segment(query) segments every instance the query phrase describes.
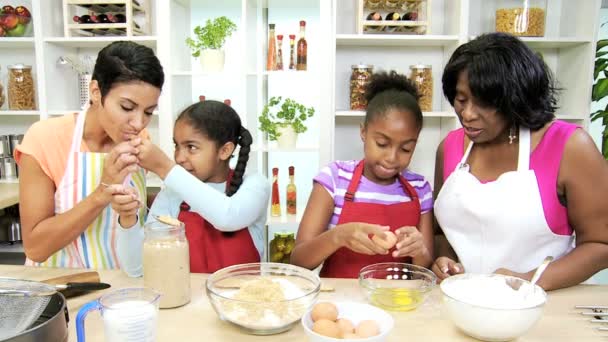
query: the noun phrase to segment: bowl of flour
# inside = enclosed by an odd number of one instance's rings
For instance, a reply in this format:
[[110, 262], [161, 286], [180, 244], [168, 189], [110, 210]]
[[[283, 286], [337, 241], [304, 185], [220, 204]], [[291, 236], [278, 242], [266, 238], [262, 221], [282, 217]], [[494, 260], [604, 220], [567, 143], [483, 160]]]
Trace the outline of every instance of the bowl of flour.
[[520, 288], [515, 290], [507, 284], [508, 278], [520, 279], [508, 276], [496, 274], [487, 275], [477, 274], [462, 274], [448, 277], [440, 285], [443, 296], [444, 310], [455, 325], [468, 335], [483, 341], [510, 341], [525, 334], [540, 318], [548, 295], [542, 288], [527, 281], [523, 280]]

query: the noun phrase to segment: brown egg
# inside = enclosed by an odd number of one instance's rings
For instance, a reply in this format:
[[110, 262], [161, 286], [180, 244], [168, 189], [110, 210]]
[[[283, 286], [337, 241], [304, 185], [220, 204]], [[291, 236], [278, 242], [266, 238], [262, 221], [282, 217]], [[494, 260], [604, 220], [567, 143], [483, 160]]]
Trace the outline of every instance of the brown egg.
[[342, 338], [342, 332], [338, 324], [333, 321], [325, 319], [320, 319], [315, 321], [313, 325], [312, 330], [318, 334], [328, 337], [337, 338]]
[[315, 305], [312, 310], [311, 314], [311, 318], [313, 322], [315, 322], [320, 319], [325, 319], [329, 320], [333, 322], [337, 320], [338, 314], [338, 309], [334, 304], [326, 302], [322, 302]]
[[375, 336], [379, 334], [380, 332], [379, 326], [377, 322], [373, 320], [365, 320], [360, 322], [356, 329], [356, 333], [359, 337], [364, 338]]
[[352, 322], [349, 319], [343, 318], [336, 320], [336, 322], [344, 334], [350, 333], [354, 333], [354, 326]]
[[379, 236], [375, 235], [372, 237], [372, 241], [374, 241], [379, 246], [388, 250], [395, 246], [397, 239], [396, 235], [392, 232], [391, 231], [387, 231], [383, 233], [386, 235], [384, 239]]
[[343, 339], [348, 339], [352, 340], [359, 339], [362, 338], [357, 335], [358, 334], [351, 333], [347, 333], [343, 335]]

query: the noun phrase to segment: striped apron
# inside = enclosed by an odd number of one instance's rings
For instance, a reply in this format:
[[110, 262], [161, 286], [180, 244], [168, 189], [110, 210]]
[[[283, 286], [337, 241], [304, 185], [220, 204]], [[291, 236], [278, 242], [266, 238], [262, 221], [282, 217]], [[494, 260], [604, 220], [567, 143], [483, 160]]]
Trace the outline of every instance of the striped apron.
[[[27, 259], [25, 265], [32, 266], [109, 269], [117, 269], [121, 267], [116, 252], [116, 236], [118, 228], [118, 214], [108, 205], [83, 232], [79, 237], [41, 263], [37, 263]], [[70, 150], [66, 171], [55, 193], [55, 213], [60, 214], [69, 210], [93, 192], [100, 183], [106, 153], [80, 152], [87, 108], [78, 115]], [[140, 199], [146, 199], [145, 172], [141, 169], [126, 178], [124, 184], [136, 188]], [[138, 224], [142, 226], [145, 221], [145, 207], [140, 208]]]

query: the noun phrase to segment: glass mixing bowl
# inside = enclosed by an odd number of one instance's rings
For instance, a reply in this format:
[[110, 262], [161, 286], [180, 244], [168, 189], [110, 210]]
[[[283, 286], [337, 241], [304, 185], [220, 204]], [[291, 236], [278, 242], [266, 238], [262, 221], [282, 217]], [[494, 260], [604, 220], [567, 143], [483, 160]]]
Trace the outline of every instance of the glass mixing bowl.
[[[243, 329], [249, 333], [257, 335], [268, 335], [283, 332], [294, 326], [311, 307], [317, 299], [321, 286], [320, 278], [310, 270], [289, 264], [277, 263], [252, 263], [229, 266], [214, 273], [206, 280], [206, 293], [215, 311], [222, 320], [229, 322]], [[284, 293], [282, 297], [278, 292]]]

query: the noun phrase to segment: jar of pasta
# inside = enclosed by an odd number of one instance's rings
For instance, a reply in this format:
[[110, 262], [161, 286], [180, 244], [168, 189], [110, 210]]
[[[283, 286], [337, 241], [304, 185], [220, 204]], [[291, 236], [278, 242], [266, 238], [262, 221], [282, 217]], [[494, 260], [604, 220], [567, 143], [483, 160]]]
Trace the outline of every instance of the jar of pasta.
[[32, 67], [24, 64], [16, 64], [8, 67], [8, 97], [9, 109], [14, 110], [34, 110], [36, 106], [35, 103], [35, 89], [32, 74]]
[[423, 112], [428, 112], [432, 111], [433, 90], [433, 86], [432, 67], [429, 65], [412, 65], [410, 67], [411, 71], [410, 78], [416, 85], [420, 96], [419, 100], [419, 104], [420, 108]]
[[352, 71], [350, 81], [350, 110], [365, 110], [367, 106], [367, 101], [365, 98], [365, 93], [366, 89], [370, 82], [373, 70], [373, 65], [368, 65], [361, 64], [357, 65], [352, 65]]
[[187, 304], [191, 299], [190, 278], [190, 268], [189, 245], [185, 235], [185, 227], [183, 223], [171, 217], [160, 216], [157, 221], [147, 223], [144, 228], [145, 238], [143, 246], [143, 260], [144, 286], [156, 290], [161, 293], [160, 308], [172, 308]]
[[[0, 77], [0, 108], [2, 108], [2, 107], [5, 102], [5, 97], [4, 86], [2, 82], [2, 80]], [[1, 67], [0, 70], [1, 71]], [[1, 72], [0, 73], [1, 76]]]
[[545, 30], [545, 22], [546, 0], [499, 0], [497, 6], [495, 20], [495, 28], [497, 32], [509, 33], [518, 36], [540, 37], [544, 36]]

